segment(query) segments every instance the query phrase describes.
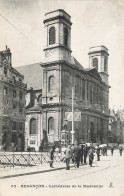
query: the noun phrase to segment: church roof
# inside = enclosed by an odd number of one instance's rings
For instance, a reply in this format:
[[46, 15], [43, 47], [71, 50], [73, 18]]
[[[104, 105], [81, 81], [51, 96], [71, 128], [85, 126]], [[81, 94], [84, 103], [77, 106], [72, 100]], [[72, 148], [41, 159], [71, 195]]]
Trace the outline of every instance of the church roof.
[[95, 70], [97, 69], [93, 67], [91, 68], [86, 68], [85, 71], [90, 74], [100, 79], [101, 79], [101, 77], [97, 70]]
[[73, 56], [71, 59], [73, 65], [77, 68], [81, 70], [85, 71], [85, 73], [87, 73], [96, 77], [100, 79], [101, 79], [101, 77], [96, 69], [96, 68], [93, 67], [89, 68], [84, 68]]
[[31, 64], [23, 66], [17, 67], [16, 66], [16, 70], [20, 72], [23, 76], [24, 74], [24, 82], [27, 83], [27, 89], [33, 88], [33, 90], [37, 90], [42, 89], [42, 68], [40, 64], [41, 64], [41, 62], [39, 63]]
[[83, 66], [74, 58], [76, 57], [72, 57], [71, 59], [71, 63], [76, 67], [80, 69], [84, 70]]
[[[37, 90], [42, 89], [42, 81], [43, 83], [42, 73], [43, 69], [41, 65], [44, 63], [40, 62], [39, 63], [31, 64], [23, 66], [17, 67], [16, 68], [17, 71], [21, 73], [20, 74], [24, 75], [24, 83], [27, 83], [27, 90], [31, 89], [32, 88], [34, 89], [32, 90]], [[71, 63], [73, 66], [79, 70], [81, 70], [100, 79], [101, 79], [101, 78], [98, 72], [95, 68], [84, 68], [73, 56], [71, 59]]]

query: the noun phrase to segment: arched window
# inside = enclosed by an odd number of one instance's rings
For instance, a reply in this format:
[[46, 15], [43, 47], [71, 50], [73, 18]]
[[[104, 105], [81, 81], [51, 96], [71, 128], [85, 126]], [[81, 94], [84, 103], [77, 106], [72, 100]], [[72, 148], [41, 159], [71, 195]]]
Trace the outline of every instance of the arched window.
[[50, 117], [48, 121], [48, 134], [54, 134], [54, 118], [52, 117]]
[[98, 71], [98, 60], [99, 59], [95, 58], [93, 60], [93, 67], [95, 67]]
[[36, 119], [34, 118], [33, 117], [30, 121], [30, 134], [36, 134]]
[[49, 92], [53, 92], [55, 89], [55, 77], [54, 76], [50, 76], [49, 79], [49, 84], [48, 82], [49, 86], [48, 88]]
[[64, 45], [67, 46], [68, 46], [68, 29], [66, 28], [64, 28]]
[[49, 45], [55, 44], [55, 27], [51, 27], [49, 30]]
[[37, 102], [40, 104], [42, 104], [42, 94], [40, 94], [37, 99]]
[[106, 73], [107, 69], [107, 61], [105, 57], [104, 59], [104, 70]]
[[7, 87], [4, 87], [3, 93], [5, 97], [7, 94]]

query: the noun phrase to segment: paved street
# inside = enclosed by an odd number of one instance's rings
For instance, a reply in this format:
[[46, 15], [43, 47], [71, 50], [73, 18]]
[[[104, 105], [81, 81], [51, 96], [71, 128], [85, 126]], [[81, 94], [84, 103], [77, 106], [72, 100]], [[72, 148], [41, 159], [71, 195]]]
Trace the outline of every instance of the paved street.
[[52, 195], [68, 195], [72, 196], [77, 194], [86, 196], [93, 195], [97, 196], [98, 195], [103, 195], [110, 196], [108, 195], [120, 196], [124, 194], [124, 154], [121, 158], [117, 149], [114, 153], [113, 158], [110, 154], [107, 156], [101, 156], [101, 161], [99, 162], [96, 161], [96, 157], [95, 155], [93, 167], [89, 167], [89, 165], [84, 165], [77, 169], [73, 167], [68, 171], [64, 169], [62, 170], [58, 170], [45, 173], [33, 174], [31, 175], [21, 176], [5, 179], [0, 180], [0, 196], [8, 196], [11, 190], [12, 196], [19, 195], [17, 196], [28, 195], [32, 196], [37, 195], [47, 195], [45, 194]]

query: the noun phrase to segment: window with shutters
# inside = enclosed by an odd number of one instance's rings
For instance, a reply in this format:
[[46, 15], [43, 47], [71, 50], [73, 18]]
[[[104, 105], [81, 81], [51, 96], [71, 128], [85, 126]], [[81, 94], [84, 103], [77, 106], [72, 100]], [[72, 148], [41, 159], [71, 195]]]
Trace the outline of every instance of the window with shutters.
[[66, 28], [64, 28], [64, 45], [67, 46], [68, 46], [68, 29]]
[[55, 44], [55, 27], [51, 27], [49, 30], [49, 45]]
[[36, 119], [34, 118], [33, 117], [30, 121], [30, 134], [36, 134]]
[[95, 67], [98, 71], [98, 60], [99, 59], [95, 58], [93, 60], [93, 67]]

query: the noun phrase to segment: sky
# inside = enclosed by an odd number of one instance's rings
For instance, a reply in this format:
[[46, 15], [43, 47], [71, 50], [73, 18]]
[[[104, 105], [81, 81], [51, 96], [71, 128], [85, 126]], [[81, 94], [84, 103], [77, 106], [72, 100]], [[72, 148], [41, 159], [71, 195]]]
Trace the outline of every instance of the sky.
[[5, 50], [6, 45], [11, 49], [12, 55], [12, 64], [14, 68], [21, 66], [40, 62], [44, 62], [44, 54], [43, 49], [45, 46], [45, 35], [44, 26], [43, 22], [45, 13], [58, 9], [64, 9], [71, 17], [72, 24], [71, 35], [71, 43], [72, 55], [81, 63], [83, 67], [89, 67], [89, 63], [88, 52], [90, 47], [102, 45], [106, 46], [108, 48], [109, 56], [108, 66], [109, 72], [109, 84], [111, 87], [110, 89], [109, 102], [110, 107], [116, 109], [124, 108], [124, 0], [56, 0], [0, 0], [0, 51]]

